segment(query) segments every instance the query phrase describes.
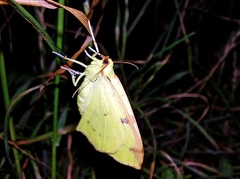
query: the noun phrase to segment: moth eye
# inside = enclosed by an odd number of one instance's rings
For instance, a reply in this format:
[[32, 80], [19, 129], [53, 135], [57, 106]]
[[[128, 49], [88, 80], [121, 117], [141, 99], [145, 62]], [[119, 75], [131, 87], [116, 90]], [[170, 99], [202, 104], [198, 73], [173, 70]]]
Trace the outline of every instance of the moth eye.
[[108, 59], [104, 59], [103, 62], [103, 64], [107, 64], [106, 65], [109, 63]]

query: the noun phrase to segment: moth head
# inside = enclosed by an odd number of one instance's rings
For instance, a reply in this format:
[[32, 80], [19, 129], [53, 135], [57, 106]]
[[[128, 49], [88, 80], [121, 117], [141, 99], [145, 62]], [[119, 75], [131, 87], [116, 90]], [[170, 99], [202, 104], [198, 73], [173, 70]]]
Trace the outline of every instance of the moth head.
[[107, 75], [107, 76], [113, 73], [113, 63], [112, 59], [107, 56], [104, 56], [102, 59], [102, 68], [101, 66], [102, 70], [102, 74]]

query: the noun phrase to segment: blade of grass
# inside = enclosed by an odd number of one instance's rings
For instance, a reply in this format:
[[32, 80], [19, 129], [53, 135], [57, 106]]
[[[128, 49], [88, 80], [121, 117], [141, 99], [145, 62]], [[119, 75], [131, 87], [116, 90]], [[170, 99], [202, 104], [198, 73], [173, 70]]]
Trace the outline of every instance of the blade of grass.
[[180, 39], [175, 41], [171, 44], [167, 46], [165, 45], [161, 50], [161, 51], [155, 54], [154, 53], [154, 58], [160, 58], [164, 52], [169, 50], [176, 46], [177, 45], [183, 42], [187, 39], [196, 34], [194, 33], [196, 32], [192, 32], [190, 33], [185, 36], [184, 36]]
[[[59, 115], [58, 129], [64, 128], [64, 127], [66, 123], [68, 111], [68, 106], [70, 105], [66, 104], [68, 105], [64, 106], [62, 112], [60, 116]], [[62, 138], [62, 135], [58, 135], [57, 143], [56, 143], [58, 147], [60, 144], [60, 142]]]
[[[185, 1], [184, 3], [182, 13], [180, 9], [180, 4], [175, 0], [174, 1], [174, 3], [176, 7], [176, 11], [179, 17], [180, 25], [181, 32], [182, 32], [184, 36], [187, 36], [187, 31], [185, 27], [184, 22], [183, 20], [186, 14], [186, 7], [188, 6], [189, 2], [189, 0]], [[190, 74], [193, 74], [192, 66], [193, 62], [193, 58], [192, 49], [190, 44], [190, 40], [187, 38], [185, 42], [186, 42], [187, 47], [188, 63], [188, 69], [190, 70], [188, 70]]]
[[152, 153], [153, 157], [151, 163], [150, 171], [149, 172], [149, 177], [147, 178], [151, 179], [153, 177], [156, 165], [157, 148], [157, 143], [156, 136], [153, 129], [151, 124], [149, 120], [145, 114], [144, 111], [143, 111], [138, 107], [136, 107], [136, 108], [142, 116], [146, 124], [150, 131], [152, 142], [153, 150], [152, 148]]
[[[1, 48], [0, 51], [0, 72], [2, 87], [3, 94], [5, 106], [5, 110], [7, 110], [10, 104], [10, 100], [8, 88], [7, 77], [5, 67], [5, 63], [3, 54]], [[5, 124], [7, 125], [4, 125], [4, 143], [5, 149], [7, 156], [9, 163], [10, 161], [11, 166], [13, 166], [11, 161], [9, 153], [8, 137], [8, 128], [9, 126], [11, 140], [14, 141], [16, 140], [15, 128], [14, 127], [13, 118], [6, 114], [5, 117]], [[13, 151], [16, 169], [18, 178], [21, 178], [22, 175], [20, 174], [22, 173], [21, 168], [20, 160], [18, 151], [14, 148], [13, 147]], [[8, 126], [8, 122], [9, 120], [9, 124]], [[1, 37], [0, 39], [1, 41]]]
[[215, 140], [213, 139], [201, 125], [188, 115], [188, 113], [178, 109], [175, 110], [175, 111], [183, 116], [187, 119], [188, 119], [189, 122], [199, 130], [200, 133], [201, 131], [201, 135], [202, 133], [204, 137], [217, 149], [219, 149], [219, 147]]
[[57, 47], [52, 39], [48, 34], [44, 28], [38, 23], [34, 17], [19, 4], [14, 0], [8, 0], [8, 2], [20, 15], [30, 23], [43, 38], [47, 43], [53, 51], [58, 51], [56, 52], [62, 53], [60, 49]]
[[127, 40], [127, 26], [129, 18], [128, 0], [123, 1], [125, 2], [124, 5], [125, 5], [124, 12], [124, 17], [122, 27], [122, 41], [121, 45], [122, 43], [121, 50], [121, 59], [119, 60], [123, 60], [125, 57], [126, 46]]
[[[40, 174], [39, 167], [35, 161], [34, 160], [30, 160], [31, 163], [33, 167], [33, 171], [35, 172], [33, 172], [36, 179], [41, 179], [42, 178]], [[29, 153], [30, 153], [30, 152], [29, 151]]]
[[140, 10], [138, 14], [129, 28], [127, 32], [127, 38], [129, 36], [136, 26], [138, 22], [139, 22], [146, 11], [146, 10], [148, 6], [152, 0], [147, 0], [144, 4], [142, 8]]
[[[18, 145], [29, 145], [40, 141], [44, 141], [52, 138], [53, 134], [53, 132], [50, 132], [46, 133], [42, 134], [44, 135], [35, 136], [31, 138], [25, 140], [19, 141], [14, 142]], [[75, 131], [76, 127], [75, 123], [74, 125], [69, 125], [63, 128], [59, 128], [58, 132], [57, 130], [57, 135], [60, 136], [61, 134], [61, 136], [72, 132]]]

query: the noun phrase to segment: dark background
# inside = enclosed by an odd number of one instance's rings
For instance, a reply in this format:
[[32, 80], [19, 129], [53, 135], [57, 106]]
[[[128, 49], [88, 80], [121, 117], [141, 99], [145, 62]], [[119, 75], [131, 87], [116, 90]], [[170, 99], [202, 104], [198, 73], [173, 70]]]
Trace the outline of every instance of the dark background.
[[[74, 160], [72, 178], [91, 178], [94, 170], [98, 178], [148, 178], [152, 172], [155, 178], [177, 178], [177, 173], [167, 155], [173, 160], [184, 178], [236, 178], [240, 177], [239, 164], [239, 109], [240, 100], [239, 85], [240, 69], [238, 57], [239, 45], [240, 2], [235, 0], [193, 1], [161, 0], [151, 1], [145, 10], [142, 10], [143, 5], [149, 1], [129, 1], [128, 7], [129, 15], [127, 30], [135, 22], [139, 13], [143, 14], [138, 21], [132, 32], [127, 36], [126, 50], [124, 60], [137, 64], [139, 71], [130, 65], [115, 65], [115, 71], [127, 92], [134, 111], [143, 140], [145, 152], [145, 157], [142, 170], [138, 171], [129, 167], [119, 164], [104, 154], [96, 152], [83, 135], [73, 130], [63, 136], [58, 149], [58, 166], [57, 170], [59, 178], [66, 178], [67, 172], [67, 145], [68, 137], [72, 136], [72, 145], [71, 150]], [[33, 27], [9, 5], [1, 5], [0, 10], [0, 48], [4, 55], [10, 98], [24, 91], [22, 87], [28, 88], [44, 83], [48, 78], [44, 77], [47, 73], [56, 71], [65, 61], [58, 63], [51, 49]], [[36, 128], [43, 122], [35, 137], [52, 131], [52, 117], [44, 118], [48, 113], [53, 113], [54, 85], [49, 85], [42, 93], [38, 92], [28, 95], [20, 100], [14, 108], [12, 115], [15, 123], [17, 139], [21, 141], [30, 139]], [[120, 18], [120, 29], [123, 24], [124, 12], [126, 8], [123, 1], [107, 1], [103, 9], [101, 0], [94, 10], [91, 22], [95, 29], [100, 19], [103, 15], [96, 38], [102, 54], [108, 55], [115, 61], [122, 60], [119, 55], [121, 48], [116, 44], [115, 37], [116, 17]], [[69, 13], [66, 13], [62, 52], [71, 57], [81, 46], [86, 36], [87, 32], [79, 21]], [[59, 108], [61, 112], [68, 104], [68, 113], [66, 125], [77, 124], [80, 118], [76, 103], [76, 95], [72, 100], [72, 95], [77, 88], [72, 85], [70, 76], [66, 73], [61, 79]], [[56, 26], [57, 10], [43, 9], [33, 7], [23, 6], [39, 21], [40, 16], [36, 13], [41, 11], [43, 26], [52, 38], [56, 42]], [[26, 151], [31, 151], [33, 156], [51, 167], [51, 140], [47, 139], [24, 146], [20, 146]], [[0, 172], [2, 178], [11, 173], [14, 169], [9, 169], [9, 163], [4, 160]], [[82, 10], [82, 1], [76, 0], [70, 0], [67, 5], [76, 9]], [[3, 132], [4, 120], [6, 112], [5, 108], [0, 108], [0, 132]], [[44, 178], [50, 178], [50, 171], [38, 164], [40, 174]], [[29, 163], [24, 170], [25, 174], [33, 177], [33, 170]], [[4, 147], [0, 147], [0, 160], [5, 159]], [[82, 53], [78, 59], [88, 64], [88, 61]], [[184, 38], [183, 26], [187, 35], [194, 32], [191, 37]], [[168, 55], [172, 55], [166, 64], [162, 64]], [[22, 155], [21, 163], [26, 162], [27, 156]], [[83, 70], [77, 65], [72, 65], [75, 70]], [[215, 145], [211, 143], [211, 139], [215, 141]], [[2, 107], [5, 101], [1, 100]], [[28, 80], [29, 86], [25, 87]], [[192, 87], [201, 82], [197, 87]], [[120, 14], [116, 14], [119, 8]]]

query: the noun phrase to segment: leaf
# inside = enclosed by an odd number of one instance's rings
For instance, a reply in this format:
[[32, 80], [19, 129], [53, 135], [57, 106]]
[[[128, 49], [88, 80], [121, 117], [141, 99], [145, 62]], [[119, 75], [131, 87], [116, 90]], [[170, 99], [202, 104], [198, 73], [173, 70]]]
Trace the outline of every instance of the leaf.
[[174, 83], [180, 80], [184, 77], [190, 72], [187, 71], [181, 71], [183, 72], [179, 72], [168, 78], [168, 79], [165, 83], [165, 85], [169, 85]]
[[[50, 9], [56, 9], [57, 7], [51, 4], [44, 0], [15, 0], [16, 2], [22, 5], [34, 6], [43, 7]], [[7, 0], [0, 0], [0, 5], [3, 4], [8, 4]]]
[[88, 24], [88, 19], [84, 13], [76, 9], [69, 7], [66, 6], [51, 0], [45, 0], [48, 2], [58, 7], [62, 7], [63, 8], [69, 12], [77, 18], [85, 27], [88, 31], [90, 34], [90, 30]]

